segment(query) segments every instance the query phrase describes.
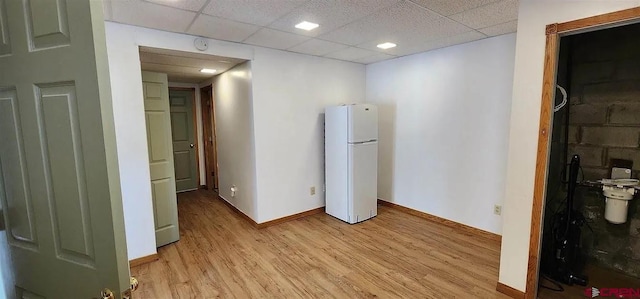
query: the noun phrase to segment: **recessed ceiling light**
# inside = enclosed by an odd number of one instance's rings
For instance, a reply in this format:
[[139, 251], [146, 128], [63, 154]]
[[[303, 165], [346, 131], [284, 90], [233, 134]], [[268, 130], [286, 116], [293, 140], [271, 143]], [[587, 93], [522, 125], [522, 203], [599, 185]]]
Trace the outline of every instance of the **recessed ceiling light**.
[[384, 42], [386, 43], [378, 44], [377, 47], [383, 49], [387, 49], [392, 48], [397, 46], [396, 44], [389, 42]]
[[312, 30], [320, 26], [318, 24], [306, 21], [302, 21], [304, 22], [298, 23], [299, 24], [295, 25], [295, 28], [302, 29], [308, 31]]
[[208, 73], [212, 74], [216, 72], [216, 70], [214, 69], [210, 69], [204, 68], [199, 71], [203, 73]]

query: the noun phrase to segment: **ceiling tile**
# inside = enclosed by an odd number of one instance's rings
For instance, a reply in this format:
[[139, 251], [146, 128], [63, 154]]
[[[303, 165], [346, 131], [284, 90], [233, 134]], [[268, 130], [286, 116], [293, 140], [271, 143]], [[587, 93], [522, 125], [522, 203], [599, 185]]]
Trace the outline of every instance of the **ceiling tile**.
[[249, 44], [266, 47], [278, 49], [287, 49], [299, 44], [310, 38], [307, 37], [285, 32], [283, 32], [266, 28], [263, 28], [242, 42]]
[[[117, 22], [168, 31], [181, 32], [217, 39], [288, 50], [294, 52], [358, 62], [367, 64], [391, 58], [435, 49], [497, 35], [513, 32], [517, 29], [518, 0], [104, 0], [105, 18]], [[303, 20], [319, 23], [320, 27], [309, 32], [295, 29], [294, 25]], [[378, 49], [376, 45], [383, 42], [394, 42], [399, 46], [386, 50]]]
[[213, 0], [204, 8], [203, 13], [214, 16], [221, 17], [238, 21], [257, 25], [261, 26], [265, 26], [299, 6], [307, 2], [309, 0], [221, 0]]
[[169, 6], [176, 8], [192, 11], [199, 12], [205, 4], [207, 0], [146, 0], [146, 1], [158, 4]]
[[[416, 41], [438, 38], [470, 31], [471, 29], [411, 2], [405, 1], [381, 10], [364, 18], [328, 33], [320, 36], [321, 39], [352, 45], [360, 45], [366, 42], [381, 41], [392, 41], [385, 39], [400, 37], [404, 37], [415, 42]], [[375, 47], [367, 47], [373, 50]]]
[[379, 53], [372, 56], [370, 56], [360, 59], [355, 60], [354, 62], [365, 64], [368, 64], [377, 62], [390, 59], [397, 57], [395, 56], [382, 53]]
[[156, 63], [152, 63], [141, 61], [142, 70], [149, 71], [153, 71], [167, 73], [173, 73], [190, 74], [194, 75], [199, 73], [200, 68], [181, 66], [176, 66]]
[[216, 60], [210, 59], [198, 59], [186, 57], [170, 55], [166, 55], [153, 53], [145, 53], [141, 52], [140, 57], [140, 62], [145, 63], [163, 65], [167, 65], [189, 69], [194, 69], [199, 72], [200, 69], [204, 68], [220, 70], [226, 68], [229, 64], [222, 63]]
[[[360, 48], [378, 52], [380, 53], [393, 55], [396, 50], [400, 48], [409, 48], [429, 40], [433, 40], [438, 38], [426, 38], [420, 37], [420, 34], [413, 31], [407, 31], [405, 32], [401, 32], [390, 34], [384, 34], [377, 38], [365, 42], [356, 46]], [[387, 43], [385, 42], [390, 42], [396, 44], [397, 46], [393, 48], [387, 49], [382, 49], [377, 47], [378, 44]]]
[[419, 5], [432, 10], [446, 16], [458, 13], [494, 2], [499, 0], [409, 0]]
[[518, 15], [518, 0], [502, 0], [490, 4], [449, 16], [450, 18], [475, 29], [483, 28], [511, 21], [516, 20]]
[[[247, 60], [198, 53], [186, 52], [163, 49], [144, 47], [140, 47], [140, 59], [142, 70], [159, 72], [168, 74], [169, 82], [199, 83], [215, 75], [220, 74], [238, 64]], [[203, 68], [217, 69], [216, 74], [208, 74], [199, 72]]]
[[517, 30], [517, 20], [513, 20], [515, 21], [512, 21], [496, 25], [484, 28], [477, 30], [488, 36], [495, 36], [510, 33], [516, 32]]
[[372, 51], [367, 50], [354, 47], [350, 47], [345, 49], [334, 52], [324, 56], [326, 57], [338, 59], [342, 60], [353, 61], [375, 55], [379, 54], [379, 53]]
[[198, 53], [173, 50], [157, 48], [150, 47], [140, 46], [140, 53], [145, 54], [155, 54], [165, 56], [175, 56], [185, 58], [194, 59], [202, 61], [215, 61], [223, 64], [232, 66], [240, 63], [246, 61], [245, 59], [235, 58], [223, 56], [220, 56], [209, 54]]
[[[272, 23], [269, 27], [278, 30], [311, 36], [316, 36], [357, 20], [381, 9], [393, 5], [400, 0], [325, 0], [323, 1], [310, 1]], [[319, 24], [319, 28], [309, 31], [295, 28], [294, 26], [303, 21], [307, 21]]]
[[[198, 83], [210, 78], [216, 74], [206, 74], [199, 72], [199, 69], [190, 68], [161, 64], [157, 64], [141, 62], [141, 70], [146, 71], [164, 73], [168, 75], [168, 82], [193, 83]], [[223, 72], [227, 69], [218, 69], [217, 75], [218, 74]]]
[[260, 29], [258, 26], [238, 22], [200, 14], [187, 33], [223, 40], [239, 42], [247, 38]]
[[404, 48], [399, 47], [395, 50], [390, 53], [400, 56], [409, 55], [423, 52], [427, 51], [465, 43], [486, 38], [485, 35], [476, 31], [470, 31], [458, 35], [450, 36], [440, 39], [431, 41], [427, 41], [418, 45], [412, 47]]
[[195, 16], [196, 13], [168, 7], [137, 0], [119, 0], [117, 1], [111, 1], [112, 13], [112, 20], [128, 24], [152, 28], [169, 31], [180, 32], [184, 32]]
[[349, 46], [341, 44], [331, 42], [317, 39], [311, 39], [307, 41], [300, 44], [289, 49], [288, 50], [300, 53], [312, 55], [320, 56], [343, 49], [348, 48]]

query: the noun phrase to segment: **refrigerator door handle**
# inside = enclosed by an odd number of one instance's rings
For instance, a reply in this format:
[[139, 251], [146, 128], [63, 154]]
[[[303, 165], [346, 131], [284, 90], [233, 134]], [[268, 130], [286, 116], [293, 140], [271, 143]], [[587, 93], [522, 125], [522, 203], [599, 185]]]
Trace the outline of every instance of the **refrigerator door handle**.
[[372, 139], [370, 140], [365, 141], [353, 142], [349, 142], [349, 144], [361, 144], [373, 142], [377, 141], [376, 139]]

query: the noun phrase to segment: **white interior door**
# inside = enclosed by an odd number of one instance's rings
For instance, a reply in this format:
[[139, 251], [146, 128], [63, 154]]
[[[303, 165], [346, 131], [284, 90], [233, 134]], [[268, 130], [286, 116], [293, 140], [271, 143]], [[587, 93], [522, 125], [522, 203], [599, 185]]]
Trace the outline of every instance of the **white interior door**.
[[196, 144], [193, 105], [195, 93], [194, 89], [189, 90], [173, 89], [169, 90], [173, 152], [176, 186], [177, 192], [181, 192], [197, 190], [199, 185], [199, 179], [197, 171], [195, 142]]
[[174, 165], [170, 111], [167, 74], [147, 72], [142, 73], [148, 149], [151, 180], [151, 186], [156, 236], [156, 245], [159, 247], [179, 240], [179, 234], [177, 204], [176, 185]]
[[14, 281], [13, 296], [19, 298], [98, 298], [103, 289], [111, 289], [116, 299], [129, 292], [129, 274], [111, 102], [104, 29], [101, 2], [86, 0], [0, 0], [0, 196]]

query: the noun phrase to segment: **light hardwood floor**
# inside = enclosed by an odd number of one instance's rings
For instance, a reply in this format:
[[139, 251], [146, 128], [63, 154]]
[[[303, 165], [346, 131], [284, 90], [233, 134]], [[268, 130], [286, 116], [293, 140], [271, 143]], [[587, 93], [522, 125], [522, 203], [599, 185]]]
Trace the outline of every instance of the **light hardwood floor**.
[[344, 298], [509, 298], [495, 290], [497, 281], [500, 245], [495, 241], [469, 235], [387, 207], [379, 206], [378, 217], [355, 225], [349, 225], [323, 213], [258, 230], [217, 199], [215, 194], [202, 190], [178, 195], [181, 241], [159, 248], [159, 261], [132, 268], [132, 274], [138, 278], [140, 286], [134, 298], [313, 298], [317, 297]]

